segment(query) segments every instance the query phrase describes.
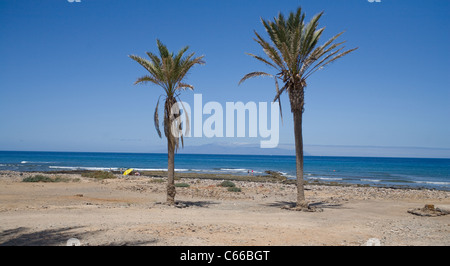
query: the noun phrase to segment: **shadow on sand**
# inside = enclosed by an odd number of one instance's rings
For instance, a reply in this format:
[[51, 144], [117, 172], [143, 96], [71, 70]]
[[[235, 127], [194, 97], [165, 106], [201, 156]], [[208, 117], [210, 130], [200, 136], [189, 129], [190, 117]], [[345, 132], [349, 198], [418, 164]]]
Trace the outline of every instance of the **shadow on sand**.
[[219, 204], [218, 202], [210, 201], [187, 201], [177, 200], [175, 203], [175, 205], [171, 205], [166, 202], [154, 202], [155, 206], [175, 207], [178, 208], [197, 207], [204, 208], [208, 208], [210, 205]]
[[[104, 230], [88, 231], [80, 231], [83, 227], [80, 226], [76, 227], [68, 227], [49, 229], [38, 231], [33, 231], [29, 228], [24, 227], [20, 227], [13, 229], [4, 230], [0, 232], [0, 246], [66, 246], [69, 239], [74, 238], [81, 240], [81, 245], [83, 245], [82, 240], [94, 236]], [[101, 244], [107, 246], [135, 246], [153, 244], [157, 242], [157, 239], [153, 239], [146, 241], [141, 240], [131, 241], [113, 242]]]
[[206, 208], [210, 206], [211, 205], [218, 204], [217, 202], [209, 201], [177, 201], [177, 205], [179, 205], [182, 207], [206, 207]]
[[[320, 202], [310, 202], [309, 205], [311, 207], [323, 209], [345, 209], [342, 204], [338, 203], [333, 203], [322, 201], [318, 201]], [[264, 204], [264, 206], [270, 207], [285, 208], [293, 208], [296, 206], [296, 202], [288, 201], [276, 201], [276, 202]]]

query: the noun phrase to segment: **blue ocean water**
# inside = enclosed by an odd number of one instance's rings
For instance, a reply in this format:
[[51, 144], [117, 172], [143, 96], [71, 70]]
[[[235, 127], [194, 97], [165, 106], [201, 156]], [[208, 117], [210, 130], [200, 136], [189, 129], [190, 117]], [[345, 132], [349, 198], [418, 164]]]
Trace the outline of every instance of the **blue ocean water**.
[[[306, 156], [304, 162], [304, 172], [306, 180], [330, 181], [343, 183], [362, 184], [367, 184], [379, 186], [401, 186], [430, 188], [450, 191], [450, 159], [406, 158], [347, 157], [330, 157]], [[30, 152], [0, 151], [0, 170], [27, 171], [87, 170], [117, 170], [121, 168], [134, 168], [141, 171], [146, 170], [167, 170], [167, 154], [119, 153], [93, 153], [71, 152]], [[287, 178], [295, 178], [295, 156], [241, 155], [179, 154], [175, 155], [175, 165], [176, 171], [185, 172], [228, 173], [247, 175], [251, 170], [255, 174], [263, 174], [267, 169], [282, 172]]]

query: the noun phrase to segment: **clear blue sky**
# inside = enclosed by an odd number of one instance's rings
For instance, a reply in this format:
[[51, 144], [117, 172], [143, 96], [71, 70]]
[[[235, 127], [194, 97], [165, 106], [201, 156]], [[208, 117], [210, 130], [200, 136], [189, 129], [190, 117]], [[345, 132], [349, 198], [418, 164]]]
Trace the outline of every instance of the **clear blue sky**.
[[[245, 53], [264, 54], [254, 39], [254, 30], [266, 36], [259, 18], [271, 19], [281, 11], [286, 14], [301, 5], [307, 16], [307, 20], [320, 11], [325, 11], [320, 25], [326, 27], [322, 42], [343, 30], [347, 31], [339, 38], [347, 41], [347, 48], [360, 47], [357, 51], [343, 58], [311, 77], [308, 83], [303, 127], [305, 145], [322, 145], [412, 147], [450, 149], [450, 55], [449, 48], [450, 0], [383, 0], [379, 3], [370, 3], [366, 0], [307, 0], [303, 1], [219, 0], [148, 1], [140, 0], [83, 0], [79, 3], [71, 3], [66, 0], [1, 0], [0, 6], [0, 150], [98, 151], [137, 152], [165, 152], [165, 141], [159, 139], [153, 125], [153, 112], [161, 89], [154, 86], [136, 86], [132, 83], [146, 71], [126, 55], [133, 54], [144, 56], [146, 51], [156, 52], [156, 38], [162, 40], [171, 50], [177, 51], [186, 44], [199, 55], [205, 55], [206, 65], [194, 67], [187, 81], [195, 86], [195, 93], [203, 93], [203, 101], [243, 101], [271, 101], [274, 96], [274, 80], [261, 78], [250, 80], [239, 86], [238, 82], [243, 75], [251, 71], [268, 69]], [[287, 95], [282, 98], [284, 122], [280, 129], [280, 143], [290, 147], [294, 143], [292, 122]], [[189, 138], [185, 144], [192, 147], [205, 144], [259, 143], [259, 139]], [[193, 93], [188, 91], [181, 96], [184, 101], [193, 104]]]

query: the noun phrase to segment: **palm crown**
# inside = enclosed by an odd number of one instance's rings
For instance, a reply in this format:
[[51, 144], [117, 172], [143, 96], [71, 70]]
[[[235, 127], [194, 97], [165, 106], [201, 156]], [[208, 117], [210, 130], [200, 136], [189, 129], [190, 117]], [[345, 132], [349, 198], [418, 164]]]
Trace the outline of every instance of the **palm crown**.
[[[294, 92], [294, 90], [303, 90], [306, 86], [306, 79], [313, 73], [358, 48], [343, 51], [345, 41], [337, 43], [333, 43], [343, 32], [336, 35], [320, 46], [316, 46], [325, 28], [318, 28], [319, 20], [323, 13], [322, 12], [313, 17], [307, 25], [304, 22], [305, 15], [299, 7], [296, 12], [291, 12], [287, 20], [281, 12], [273, 21], [268, 21], [261, 18], [262, 23], [269, 36], [272, 43], [268, 43], [255, 31], [256, 36], [255, 40], [263, 49], [269, 60], [257, 55], [249, 53], [248, 54], [276, 70], [275, 75], [260, 71], [248, 73], [240, 80], [239, 84], [249, 78], [260, 76], [269, 76], [275, 78], [277, 92], [274, 101], [280, 99], [280, 95], [288, 89], [291, 101], [291, 111], [298, 108], [303, 111], [303, 92]], [[283, 87], [279, 90], [277, 78], [284, 83]]]
[[[137, 79], [134, 84], [144, 84], [150, 82], [163, 88], [165, 92], [164, 125], [164, 131], [167, 138], [172, 141], [171, 135], [180, 137], [183, 144], [183, 139], [181, 134], [177, 134], [171, 127], [174, 121], [180, 121], [180, 111], [178, 107], [178, 100], [182, 104], [179, 98], [179, 91], [187, 89], [195, 89], [192, 85], [183, 82], [190, 69], [196, 64], [204, 64], [203, 56], [195, 57], [195, 53], [184, 55], [189, 48], [187, 45], [179, 51], [176, 55], [172, 52], [169, 52], [166, 46], [157, 39], [157, 44], [159, 52], [159, 56], [150, 52], [146, 52], [150, 60], [134, 55], [128, 56], [137, 62], [146, 69], [149, 73]], [[158, 113], [159, 99], [158, 99], [154, 115], [155, 127], [160, 138], [162, 133], [159, 128], [159, 117]], [[178, 138], [175, 138], [175, 147], [178, 148]], [[180, 129], [176, 132], [181, 133], [181, 123], [177, 123]], [[186, 130], [188, 130], [189, 124], [188, 120], [187, 121]]]

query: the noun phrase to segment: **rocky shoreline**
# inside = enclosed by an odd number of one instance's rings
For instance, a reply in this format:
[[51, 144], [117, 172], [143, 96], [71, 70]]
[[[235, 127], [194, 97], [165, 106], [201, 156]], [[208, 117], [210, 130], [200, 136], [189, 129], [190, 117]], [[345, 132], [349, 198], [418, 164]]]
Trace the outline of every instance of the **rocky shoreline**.
[[[266, 182], [288, 184], [296, 184], [296, 180], [287, 178], [279, 172], [266, 169], [265, 174], [252, 176], [248, 175], [219, 174], [213, 173], [202, 173], [180, 172], [175, 173], [175, 180], [186, 179], [199, 179], [222, 180], [258, 182]], [[349, 187], [371, 187], [387, 189], [412, 190], [432, 190], [441, 191], [434, 188], [429, 188], [418, 186], [393, 185], [373, 184], [352, 184], [343, 182], [331, 181], [309, 180], [311, 181], [306, 180], [304, 184], [309, 185]], [[39, 171], [19, 172], [13, 171], [0, 171], [1, 176], [3, 172], [12, 175], [18, 175], [20, 176], [32, 174], [57, 175], [68, 175], [75, 174], [82, 175], [99, 171], [87, 170], [57, 170], [55, 171], [49, 171], [45, 172]], [[162, 178], [167, 177], [167, 171], [142, 171], [139, 176], [148, 177], [160, 177]], [[118, 178], [124, 178], [120, 171], [108, 171], [114, 174]], [[132, 177], [133, 175], [128, 176]]]

